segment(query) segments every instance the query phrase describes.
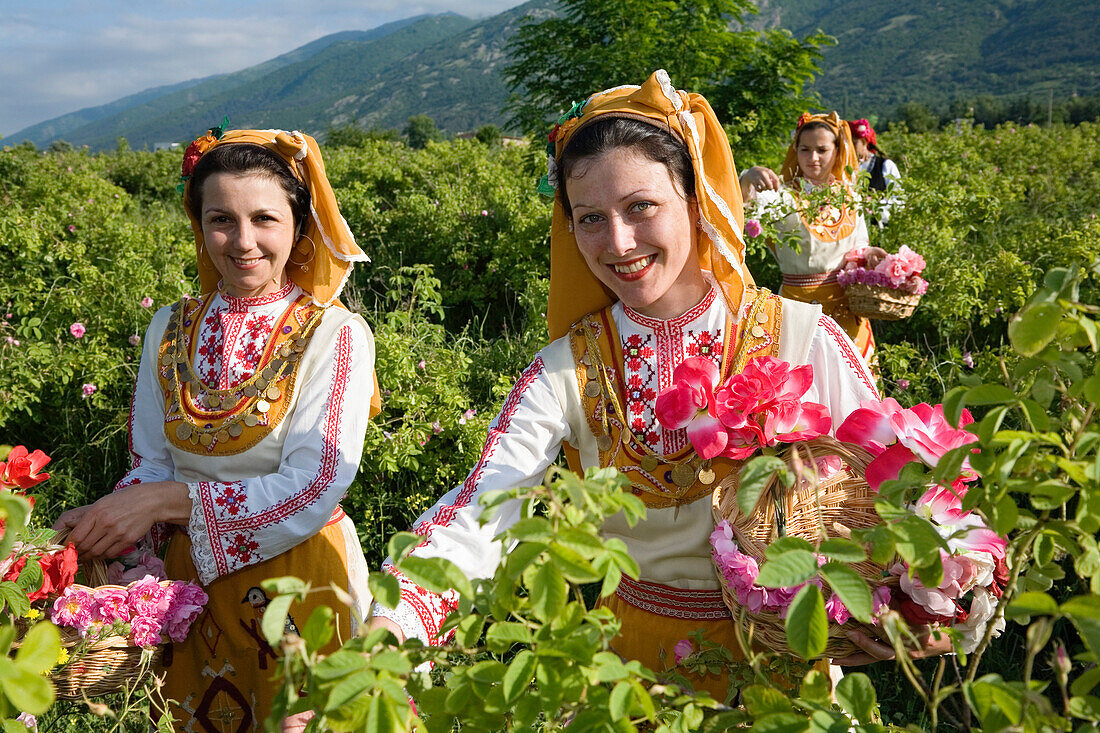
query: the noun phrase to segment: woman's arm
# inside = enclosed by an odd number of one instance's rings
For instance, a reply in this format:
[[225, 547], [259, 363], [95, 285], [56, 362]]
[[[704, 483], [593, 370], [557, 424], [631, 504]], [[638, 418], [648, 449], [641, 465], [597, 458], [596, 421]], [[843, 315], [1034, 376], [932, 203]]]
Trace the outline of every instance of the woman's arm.
[[94, 503], [63, 512], [53, 528], [73, 527], [69, 539], [74, 542], [80, 554], [92, 557], [114, 557], [149, 534], [160, 536], [166, 533], [156, 529], [166, 523], [186, 525], [191, 507], [185, 485], [174, 481], [174, 466], [168, 450], [163, 427], [163, 397], [158, 382], [155, 368], [160, 339], [171, 310], [164, 308], [155, 315], [146, 332], [138, 374], [132, 397], [128, 429], [128, 446], [131, 457], [131, 468], [115, 487], [116, 494], [106, 496]]
[[[533, 485], [540, 482], [546, 470], [557, 456], [562, 442], [569, 439], [571, 433], [560, 402], [548, 378], [541, 355], [526, 369], [506, 400], [500, 412], [490, 425], [480, 458], [463, 483], [449, 492], [418, 519], [412, 530], [426, 539], [412, 554], [420, 557], [443, 557], [453, 562], [470, 578], [491, 577], [499, 564], [504, 548], [494, 538], [519, 519], [522, 502], [512, 501], [501, 506], [490, 521], [481, 526], [478, 520], [482, 512], [478, 498], [487, 491]], [[397, 571], [388, 558], [383, 568], [397, 577], [401, 585], [401, 601], [394, 610], [376, 603], [372, 609], [373, 625], [401, 629], [401, 638], [414, 636], [427, 643], [437, 641], [441, 622], [455, 606], [453, 594], [437, 595], [418, 587]]]
[[753, 166], [741, 173], [739, 180], [743, 200], [749, 200], [754, 192], [765, 190], [778, 190], [781, 184], [779, 177], [774, 171], [764, 166]]

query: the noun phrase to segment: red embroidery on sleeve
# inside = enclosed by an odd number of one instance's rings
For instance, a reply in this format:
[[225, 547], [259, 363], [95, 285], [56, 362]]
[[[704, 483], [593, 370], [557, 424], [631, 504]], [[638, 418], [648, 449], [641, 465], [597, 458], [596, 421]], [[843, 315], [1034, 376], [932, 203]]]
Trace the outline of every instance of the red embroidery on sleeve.
[[851, 341], [835, 321], [831, 317], [821, 316], [818, 325], [824, 328], [826, 332], [830, 334], [837, 345], [843, 358], [851, 370], [855, 372], [875, 397], [879, 399], [879, 394], [873, 380], [867, 372], [861, 360], [854, 349]]

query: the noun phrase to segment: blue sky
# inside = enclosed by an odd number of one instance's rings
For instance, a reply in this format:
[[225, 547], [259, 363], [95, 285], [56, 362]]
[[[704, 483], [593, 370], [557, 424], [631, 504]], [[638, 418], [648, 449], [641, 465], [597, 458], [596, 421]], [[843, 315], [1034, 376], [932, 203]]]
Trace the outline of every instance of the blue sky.
[[330, 33], [348, 30], [366, 30], [388, 22], [425, 13], [455, 12], [473, 18], [487, 17], [519, 4], [523, 0], [277, 0], [266, 2], [250, 0], [92, 0], [64, 2], [60, 0], [0, 0], [0, 135], [9, 135], [27, 126], [86, 107], [99, 105], [148, 88], [240, 69], [270, 59]]

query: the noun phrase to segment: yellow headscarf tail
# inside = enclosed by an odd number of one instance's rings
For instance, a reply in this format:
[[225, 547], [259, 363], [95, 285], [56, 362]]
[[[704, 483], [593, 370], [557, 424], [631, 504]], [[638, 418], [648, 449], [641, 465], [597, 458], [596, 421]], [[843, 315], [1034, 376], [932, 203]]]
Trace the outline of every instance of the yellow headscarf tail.
[[[584, 103], [575, 107], [552, 133], [555, 160], [559, 159], [572, 136], [589, 123], [604, 116], [636, 118], [670, 132], [686, 144], [696, 177], [695, 195], [699, 210], [696, 244], [702, 268], [711, 272], [719, 284], [732, 313], [737, 313], [744, 290], [754, 282], [744, 266], [743, 203], [728, 139], [708, 102], [700, 95], [674, 89], [665, 70], [658, 70], [641, 86], [618, 87], [594, 94]], [[589, 269], [580, 253], [563, 208], [559, 190], [553, 208], [551, 235], [551, 281], [547, 316], [551, 340], [564, 335], [575, 321], [614, 302], [616, 297], [604, 287]]]
[[798, 120], [795, 133], [788, 148], [781, 171], [781, 177], [785, 183], [790, 184], [797, 178], [802, 177], [798, 161], [797, 149], [798, 131], [805, 125], [812, 122], [823, 122], [837, 137], [837, 154], [834, 160], [831, 173], [835, 179], [849, 185], [853, 183], [855, 174], [859, 169], [859, 161], [855, 151], [848, 124], [835, 111], [827, 114], [815, 114], [803, 113]]
[[[342, 216], [327, 178], [322, 157], [316, 141], [304, 133], [275, 130], [235, 130], [225, 132], [221, 138], [204, 145], [203, 154], [218, 146], [235, 143], [252, 143], [261, 145], [279, 154], [311, 194], [311, 210], [302, 237], [295, 243], [286, 270], [289, 278], [310, 294], [316, 304], [326, 306], [335, 302], [343, 288], [355, 262], [370, 262], [369, 257], [360, 249]], [[202, 292], [215, 290], [221, 277], [203, 247], [201, 223], [191, 206], [191, 184], [189, 179], [184, 187], [184, 205], [196, 240], [196, 255]]]

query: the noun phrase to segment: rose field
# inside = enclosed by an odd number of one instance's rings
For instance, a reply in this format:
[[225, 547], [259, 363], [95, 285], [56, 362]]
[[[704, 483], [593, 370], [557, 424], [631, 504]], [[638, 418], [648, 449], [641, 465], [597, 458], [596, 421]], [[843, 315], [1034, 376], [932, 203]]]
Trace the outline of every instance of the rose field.
[[[380, 631], [348, 640], [334, 655], [318, 653], [332, 636], [331, 614], [314, 614], [296, 638], [283, 637], [283, 614], [308, 585], [278, 578], [263, 626], [285, 680], [269, 730], [287, 711], [322, 710], [316, 726], [333, 730], [725, 730], [751, 726], [760, 731], [929, 730], [1100, 731], [1100, 416], [1100, 125], [1001, 126], [988, 130], [963, 121], [937, 132], [909, 133], [901, 125], [880, 136], [879, 145], [902, 171], [904, 198], [885, 229], [872, 228], [871, 243], [894, 253], [905, 245], [924, 257], [927, 291], [910, 319], [875, 322], [881, 393], [905, 407], [940, 404], [951, 431], [972, 414], [965, 441], [940, 449], [934, 461], [913, 461], [879, 487], [874, 503], [881, 523], [827, 546], [788, 538], [769, 547], [757, 587], [803, 588], [783, 612], [792, 656], [779, 656], [745, 638], [750, 660], [732, 664], [722, 650], [690, 638], [663, 670], [648, 670], [609, 651], [618, 621], [594, 603], [637, 565], [595, 529], [609, 514], [645, 512], [612, 471], [577, 477], [552, 471], [543, 485], [510, 493], [529, 499], [530, 516], [508, 532], [514, 547], [492, 580], [470, 581], [445, 561], [397, 560], [403, 571], [426, 587], [461, 592], [453, 642], [437, 647], [389, 646]], [[518, 376], [547, 338], [550, 208], [535, 191], [545, 167], [544, 142], [443, 141], [415, 150], [397, 141], [364, 139], [357, 145], [324, 147], [327, 170], [348, 225], [373, 262], [357, 267], [341, 300], [364, 317], [375, 333], [382, 411], [369, 426], [360, 471], [344, 501], [374, 570], [388, 554], [400, 558], [416, 541], [402, 532], [475, 464], [489, 423]], [[12, 445], [48, 453], [50, 479], [31, 488], [34, 506], [4, 490], [2, 557], [17, 539], [33, 540], [62, 512], [108, 493], [128, 467], [126, 423], [145, 330], [155, 310], [198, 290], [193, 238], [176, 191], [181, 153], [135, 151], [122, 144], [112, 153], [0, 149], [0, 445], [0, 461]], [[858, 621], [871, 621], [873, 591], [846, 566], [863, 560], [904, 562], [923, 589], [946, 588], [957, 569], [934, 514], [907, 509], [961, 474], [965, 461], [973, 473], [954, 517], [969, 516], [1000, 535], [997, 592], [970, 603], [951, 635], [956, 654], [849, 668], [831, 696], [825, 675], [802, 660], [822, 655], [831, 613], [817, 569]], [[149, 686], [84, 701], [57, 701], [42, 678], [61, 658], [57, 634], [19, 597], [43, 578], [21, 569], [0, 581], [1, 641], [11, 651], [0, 674], [0, 716], [9, 732], [19, 712], [36, 713], [40, 730], [143, 730], [148, 728]], [[733, 707], [685, 688], [684, 671], [725, 666], [742, 692]], [[767, 479], [786, 470], [768, 455], [745, 468], [739, 502], [749, 511]], [[780, 274], [760, 235], [749, 240], [748, 266], [759, 284], [776, 291]], [[892, 646], [902, 650], [909, 632], [902, 613], [889, 612], [875, 623]], [[382, 603], [395, 597], [393, 579], [376, 575], [370, 587]], [[740, 160], [739, 167], [781, 160]]]

